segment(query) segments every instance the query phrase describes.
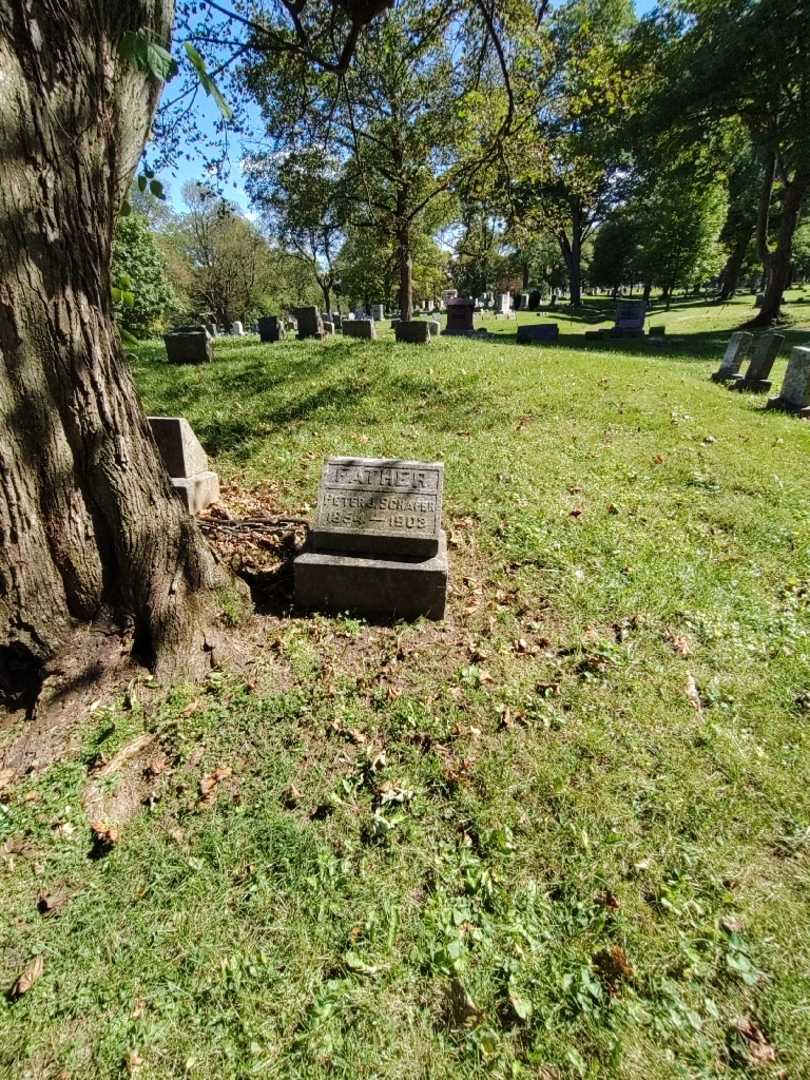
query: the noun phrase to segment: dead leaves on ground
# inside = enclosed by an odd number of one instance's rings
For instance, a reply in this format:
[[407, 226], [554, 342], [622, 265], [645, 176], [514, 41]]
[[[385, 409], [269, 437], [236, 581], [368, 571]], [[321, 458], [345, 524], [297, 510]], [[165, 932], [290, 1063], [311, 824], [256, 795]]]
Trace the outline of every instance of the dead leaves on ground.
[[617, 994], [622, 982], [631, 980], [635, 976], [635, 971], [622, 946], [617, 943], [608, 948], [600, 951], [593, 958], [593, 962], [601, 980], [611, 994]]
[[760, 1067], [772, 1064], [776, 1061], [777, 1052], [774, 1046], [769, 1043], [760, 1026], [750, 1016], [737, 1016], [732, 1023], [733, 1028], [743, 1039], [749, 1056], [753, 1064]]
[[17, 1000], [25, 994], [29, 992], [42, 976], [44, 971], [44, 956], [40, 954], [32, 959], [16, 980], [9, 991], [8, 996], [12, 1001]]
[[220, 766], [201, 778], [199, 785], [201, 805], [211, 805], [215, 801], [218, 789], [222, 782], [232, 776], [233, 772], [232, 768], [228, 766]]

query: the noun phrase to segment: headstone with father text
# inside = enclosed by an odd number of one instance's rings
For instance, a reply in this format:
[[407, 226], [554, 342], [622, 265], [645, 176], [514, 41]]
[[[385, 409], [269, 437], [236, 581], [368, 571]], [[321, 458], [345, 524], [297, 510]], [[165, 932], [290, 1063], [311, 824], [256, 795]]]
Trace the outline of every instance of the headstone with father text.
[[392, 618], [443, 617], [447, 584], [447, 543], [441, 527], [443, 476], [443, 464], [402, 460], [335, 457], [326, 461], [321, 482], [316, 517], [307, 548], [294, 562], [296, 602], [303, 607], [336, 611], [347, 610], [370, 616]]

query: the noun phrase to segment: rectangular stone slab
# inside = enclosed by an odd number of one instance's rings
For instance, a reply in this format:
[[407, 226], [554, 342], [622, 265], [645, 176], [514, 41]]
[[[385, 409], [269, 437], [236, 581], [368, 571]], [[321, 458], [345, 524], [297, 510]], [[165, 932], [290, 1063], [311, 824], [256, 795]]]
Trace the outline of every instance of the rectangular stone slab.
[[175, 493], [182, 502], [189, 513], [197, 515], [219, 499], [219, 482], [217, 473], [209, 471], [204, 471], [187, 478], [171, 478], [171, 484]]
[[342, 330], [344, 336], [369, 340], [376, 339], [376, 334], [374, 321], [366, 318], [355, 318], [350, 320], [344, 319]]
[[767, 408], [775, 408], [810, 416], [810, 346], [797, 346], [792, 349], [790, 358], [778, 399], [770, 399], [767, 403]]
[[398, 342], [417, 343], [425, 344], [429, 343], [431, 338], [430, 325], [428, 322], [420, 320], [403, 321], [399, 320], [394, 325], [396, 339]]
[[357, 552], [370, 555], [397, 555], [429, 557], [437, 552], [441, 527], [443, 480], [443, 464], [410, 461], [335, 457], [326, 462], [322, 475], [315, 522], [312, 532], [313, 543], [317, 551]]
[[349, 612], [366, 617], [386, 619], [443, 618], [445, 612], [448, 572], [446, 535], [442, 532], [437, 553], [429, 559], [400, 558], [389, 559], [328, 553], [306, 550], [294, 560], [295, 604], [301, 608], [334, 612]]
[[753, 340], [753, 335], [747, 332], [741, 331], [731, 334], [720, 368], [709, 377], [715, 382], [731, 381], [739, 371]]
[[187, 478], [208, 469], [208, 458], [187, 420], [182, 417], [169, 417], [152, 416], [147, 417], [152, 433], [169, 476], [173, 478]]
[[764, 392], [771, 388], [770, 374], [774, 363], [784, 341], [784, 335], [769, 333], [759, 337], [752, 353], [750, 362], [744, 377], [738, 377], [730, 384], [729, 389], [735, 389], [743, 391]]
[[543, 342], [556, 340], [559, 336], [559, 325], [555, 323], [533, 325], [527, 324], [519, 326], [517, 332], [517, 343]]

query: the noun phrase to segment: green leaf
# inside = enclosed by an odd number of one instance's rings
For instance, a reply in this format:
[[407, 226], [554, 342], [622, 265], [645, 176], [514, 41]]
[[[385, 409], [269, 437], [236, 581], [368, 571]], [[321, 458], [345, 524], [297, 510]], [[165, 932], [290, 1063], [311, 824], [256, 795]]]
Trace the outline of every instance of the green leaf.
[[224, 119], [229, 120], [232, 116], [232, 111], [226, 100], [206, 70], [205, 60], [194, 46], [189, 42], [185, 42], [184, 47], [188, 57], [198, 74], [200, 82], [207, 95], [212, 97]]
[[137, 178], [137, 182], [138, 188], [140, 192], [144, 192], [147, 184], [147, 180], [145, 175], [139, 175]]
[[163, 186], [160, 180], [152, 179], [149, 184], [149, 188], [152, 195], [158, 199], [165, 200], [165, 195]]
[[509, 999], [513, 1009], [518, 1018], [525, 1021], [531, 1017], [533, 1009], [531, 1001], [518, 993], [510, 987], [509, 995]]
[[145, 31], [126, 31], [119, 42], [118, 47], [119, 55], [142, 71], [147, 72], [160, 81], [166, 81], [173, 76], [176, 70], [176, 64], [171, 55], [164, 47], [150, 40]]
[[149, 72], [156, 78], [162, 81], [166, 81], [172, 77], [176, 70], [176, 64], [171, 55], [166, 49], [155, 43], [149, 43], [146, 50], [146, 66]]
[[128, 198], [126, 198], [122, 204], [119, 212], [121, 217], [126, 217], [130, 215], [132, 208]]

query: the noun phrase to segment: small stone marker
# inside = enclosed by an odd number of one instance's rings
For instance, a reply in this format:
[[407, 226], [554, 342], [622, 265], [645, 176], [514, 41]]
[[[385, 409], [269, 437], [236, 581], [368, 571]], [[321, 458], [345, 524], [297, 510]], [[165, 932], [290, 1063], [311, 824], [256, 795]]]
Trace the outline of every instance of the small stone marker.
[[662, 338], [666, 336], [666, 327], [663, 325], [657, 325], [653, 326], [651, 325], [648, 330], [648, 336], [651, 338]]
[[268, 315], [259, 319], [258, 324], [258, 330], [261, 342], [277, 342], [283, 339], [284, 333], [284, 328], [278, 316]]
[[356, 318], [343, 321], [343, 335], [356, 338], [371, 340], [376, 338], [375, 325], [373, 320], [365, 318]]
[[187, 421], [181, 417], [147, 417], [151, 430], [175, 492], [190, 513], [197, 514], [219, 499], [219, 483], [217, 474], [208, 470], [208, 458]]
[[429, 323], [422, 320], [411, 320], [409, 321], [398, 321], [394, 324], [395, 334], [397, 342], [402, 342], [424, 344], [429, 343], [431, 336]]
[[212, 361], [213, 355], [211, 341], [205, 328], [193, 326], [179, 328], [164, 335], [164, 341], [169, 362], [174, 363], [200, 363]]
[[329, 320], [323, 320], [323, 324], [324, 336], [334, 336], [335, 332], [335, 328], [334, 323]]
[[732, 380], [737, 376], [753, 340], [753, 335], [744, 331], [739, 331], [731, 335], [720, 367], [710, 377], [713, 382], [724, 382]]
[[231, 335], [240, 337], [245, 336], [245, 332], [241, 321], [237, 320], [233, 322], [231, 329]]
[[383, 321], [385, 317], [385, 306], [382, 304], [373, 304], [371, 307], [371, 316], [374, 321], [377, 322]]
[[768, 400], [766, 407], [794, 413], [805, 418], [810, 418], [810, 346], [797, 346], [792, 349], [790, 358], [779, 396]]
[[341, 330], [342, 328], [342, 315], [338, 312], [331, 312], [331, 320], [336, 331]]
[[744, 377], [737, 375], [729, 385], [728, 389], [751, 392], [765, 392], [771, 389], [772, 384], [769, 377], [774, 363], [784, 341], [784, 336], [776, 333], [767, 333], [758, 339], [753, 350], [748, 368]]
[[312, 337], [321, 338], [325, 335], [319, 309], [315, 306], [306, 306], [295, 309], [295, 314], [298, 327], [298, 331], [297, 336], [299, 340], [307, 339]]
[[495, 314], [498, 316], [512, 317], [511, 298], [510, 293], [499, 293], [495, 306]]
[[555, 323], [546, 323], [548, 324], [524, 325], [519, 326], [517, 330], [517, 343], [543, 342], [556, 340], [559, 336], [559, 325]]
[[427, 325], [428, 325], [431, 337], [435, 337], [440, 334], [441, 326], [440, 322], [437, 320], [429, 320]]
[[347, 610], [373, 616], [412, 618], [422, 615], [436, 619], [444, 616], [448, 570], [446, 537], [441, 528], [443, 464], [384, 459], [330, 458], [324, 467], [315, 522], [307, 548], [294, 562], [296, 604], [303, 607], [339, 611]]
[[474, 333], [474, 301], [466, 298], [457, 298], [447, 301], [447, 324], [444, 331], [444, 335], [466, 335]]

